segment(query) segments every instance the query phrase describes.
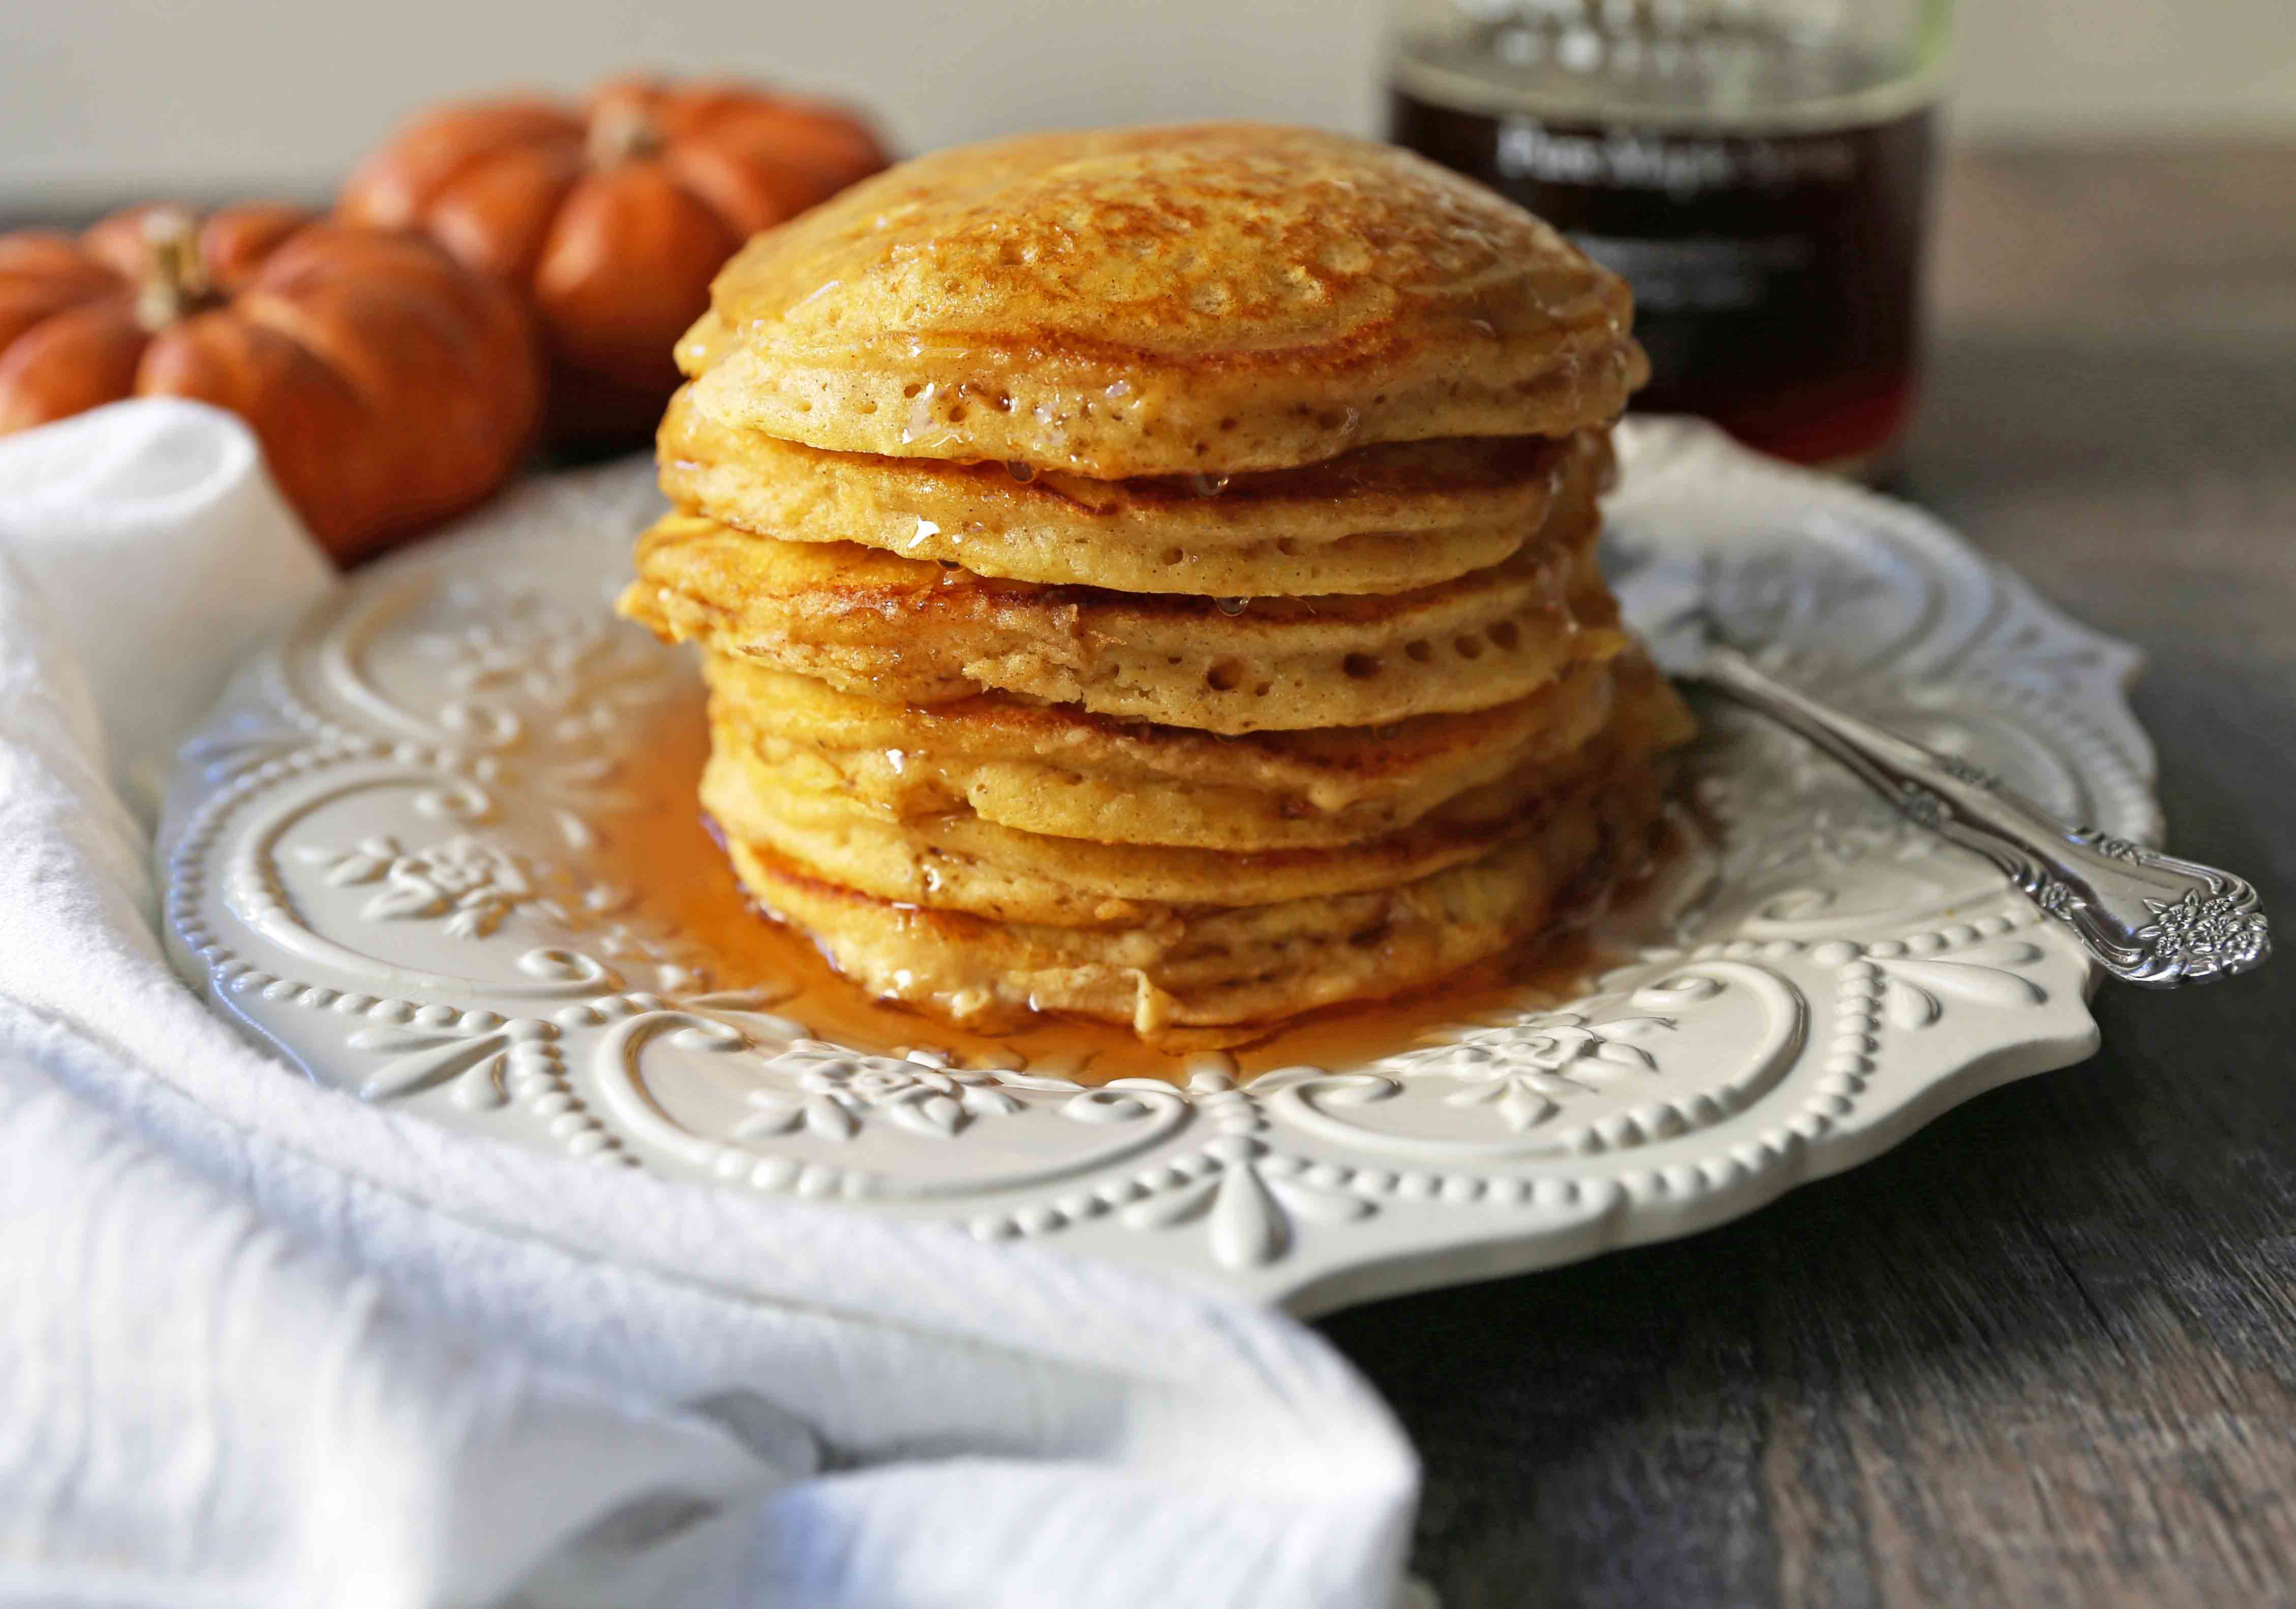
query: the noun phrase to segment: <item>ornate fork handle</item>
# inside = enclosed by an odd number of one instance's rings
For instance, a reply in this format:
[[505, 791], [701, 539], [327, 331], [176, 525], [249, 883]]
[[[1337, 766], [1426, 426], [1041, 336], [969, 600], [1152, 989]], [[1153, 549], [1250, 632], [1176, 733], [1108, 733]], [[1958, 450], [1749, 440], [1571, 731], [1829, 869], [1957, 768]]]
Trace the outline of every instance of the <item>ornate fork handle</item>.
[[2243, 973], [2261, 965], [2271, 951], [2268, 927], [2256, 888], [2237, 876], [2085, 827], [2070, 827], [1997, 778], [1960, 759], [1937, 753], [1775, 680], [1733, 648], [1710, 646], [1693, 678], [1776, 719], [1844, 763], [1912, 820], [1991, 860], [2045, 911], [2070, 926], [2101, 964], [2118, 977], [2146, 987], [2167, 988]]

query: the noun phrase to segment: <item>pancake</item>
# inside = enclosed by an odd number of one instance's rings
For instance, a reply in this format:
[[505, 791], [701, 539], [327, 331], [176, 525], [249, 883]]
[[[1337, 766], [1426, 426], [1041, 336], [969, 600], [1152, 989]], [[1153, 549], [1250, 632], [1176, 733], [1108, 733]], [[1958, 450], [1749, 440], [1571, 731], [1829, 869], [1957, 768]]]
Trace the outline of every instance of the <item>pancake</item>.
[[[718, 751], [709, 759], [701, 785], [702, 808], [726, 833], [750, 843], [808, 874], [884, 899], [1037, 925], [1123, 927], [1157, 921], [1175, 911], [1253, 905], [1390, 887], [1474, 858], [1532, 823], [1516, 788], [1490, 784], [1410, 827], [1366, 845], [1242, 853], [1185, 847], [1111, 844], [1020, 833], [964, 812], [905, 823], [886, 821], [845, 797], [789, 787], [753, 763]], [[1528, 784], [1552, 784], [1568, 767], [1546, 766]]]
[[733, 526], [788, 540], [849, 541], [926, 560], [955, 562], [978, 575], [1144, 593], [1250, 596], [1395, 592], [1438, 583], [1506, 560], [1543, 524], [1554, 503], [1586, 504], [1610, 468], [1607, 438], [1584, 431], [1562, 442], [1524, 436], [1405, 443], [1364, 448], [1319, 465], [1226, 477], [1167, 476], [1114, 481], [1012, 467], [823, 451], [704, 420], [683, 392], [671, 402], [658, 439], [661, 488], [676, 505]]
[[1593, 907], [1617, 877], [1636, 872], [1646, 858], [1660, 793], [1655, 770], [1637, 765], [1555, 803], [1537, 825], [1471, 860], [1394, 888], [1240, 908], [1168, 914], [1159, 920], [1118, 928], [1018, 924], [882, 899], [811, 876], [756, 845], [731, 838], [728, 851], [740, 879], [767, 912], [809, 932], [833, 964], [873, 994], [916, 1006], [967, 1026], [993, 1032], [1037, 1012], [1062, 1013], [1127, 1025], [1150, 1043], [1173, 1049], [1250, 1042], [1305, 1011], [1410, 993]]
[[1538, 823], [1543, 802], [1579, 784], [1597, 760], [1582, 752], [1521, 767], [1515, 774], [1464, 793], [1412, 825], [1361, 843], [1264, 851], [1102, 842], [1029, 833], [982, 820], [969, 809], [905, 821], [889, 818], [847, 795], [795, 786], [772, 768], [718, 746], [704, 771], [701, 806], [719, 827], [812, 875], [883, 899], [1029, 924], [1111, 926], [1154, 921], [1171, 909], [1258, 905], [1394, 886], [1469, 859]]
[[670, 641], [692, 640], [870, 697], [929, 706], [997, 692], [1118, 718], [1225, 733], [1382, 725], [1429, 713], [1491, 708], [1527, 696], [1574, 664], [1607, 659], [1628, 644], [1594, 557], [1597, 520], [1590, 507], [1500, 565], [1407, 594], [1234, 601], [1127, 594], [1004, 581], [847, 543], [789, 543], [742, 531], [695, 515], [662, 519], [639, 542], [636, 580], [623, 593], [621, 611]]
[[1394, 147], [1313, 130], [1238, 123], [1031, 135], [942, 152], [903, 164], [750, 241], [717, 275], [710, 306], [676, 349], [697, 412], [716, 423], [833, 451], [1062, 469], [1096, 479], [1275, 470], [1319, 462], [1370, 444], [1476, 436], [1560, 436], [1614, 419], [1648, 369], [1631, 337], [1628, 291], [1546, 225], [1481, 186]]
[[[1532, 695], [1484, 712], [1429, 716], [1382, 728], [1353, 727], [1222, 737], [1178, 727], [1121, 722], [1063, 707], [1027, 704], [990, 695], [921, 710], [857, 696], [733, 655], [705, 655], [715, 748], [770, 768], [795, 785], [849, 795], [889, 820], [906, 820], [968, 809], [986, 821], [1028, 833], [1111, 842], [1168, 844], [1242, 850], [1302, 848], [1355, 842], [1406, 826], [1458, 794], [1582, 745], [1611, 719], [1613, 677], [1610, 664], [1577, 665]], [[1627, 672], [1651, 680], [1646, 661]]]
[[749, 841], [810, 875], [883, 899], [1028, 924], [1103, 926], [1152, 922], [1174, 907], [1241, 907], [1364, 891], [1423, 878], [1537, 826], [1554, 800], [1679, 738], [1679, 704], [1665, 684], [1653, 681], [1628, 695], [1598, 736], [1561, 755], [1529, 760], [1501, 778], [1465, 791], [1409, 826], [1354, 842], [1309, 848], [1244, 852], [1193, 846], [1145, 845], [1037, 834], [985, 821], [967, 807], [904, 820], [842, 792], [808, 787], [782, 769], [744, 753], [714, 722], [712, 754], [700, 790], [703, 809], [726, 834]]

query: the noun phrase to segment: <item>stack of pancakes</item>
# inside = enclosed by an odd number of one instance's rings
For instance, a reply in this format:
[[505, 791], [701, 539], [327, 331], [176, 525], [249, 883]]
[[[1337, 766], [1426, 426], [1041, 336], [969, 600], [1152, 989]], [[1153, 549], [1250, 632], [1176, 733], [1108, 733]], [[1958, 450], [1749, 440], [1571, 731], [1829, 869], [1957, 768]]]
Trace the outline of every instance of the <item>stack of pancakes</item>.
[[1523, 211], [1405, 152], [1303, 129], [1215, 126], [1030, 137], [938, 154], [892, 170], [751, 242], [726, 268], [678, 355], [689, 380], [660, 428], [661, 485], [678, 509], [644, 536], [624, 612], [705, 653], [712, 746], [701, 796], [748, 890], [867, 988], [979, 1027], [1046, 1010], [1122, 1022], [1160, 1045], [1237, 1043], [1305, 1010], [1413, 990], [1553, 925], [1642, 859], [1657, 808], [1656, 755], [1687, 733], [1682, 709], [1623, 632], [1594, 559], [1611, 424], [1644, 373], [1623, 286]]

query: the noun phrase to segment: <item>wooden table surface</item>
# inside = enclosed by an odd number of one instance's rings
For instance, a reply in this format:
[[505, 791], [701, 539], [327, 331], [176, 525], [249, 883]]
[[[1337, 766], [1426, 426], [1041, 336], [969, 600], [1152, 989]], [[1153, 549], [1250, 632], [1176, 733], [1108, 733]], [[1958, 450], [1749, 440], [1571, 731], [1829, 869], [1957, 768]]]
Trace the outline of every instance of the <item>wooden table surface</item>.
[[[2096, 1003], [2107, 1047], [2090, 1063], [1980, 1096], [1882, 1159], [1706, 1235], [1561, 1270], [1353, 1309], [1322, 1326], [1388, 1397], [1424, 1455], [1428, 1476], [1414, 1563], [1450, 1609], [1549, 1605], [2241, 1605], [2296, 1602], [2296, 936], [2274, 968], [2230, 985], [2165, 996], [2108, 989]], [[1997, 154], [1959, 160], [1944, 185], [1930, 393], [1899, 490], [1936, 510], [2073, 613], [2147, 650], [2136, 706], [2159, 743], [2172, 847], [2253, 876], [2284, 924], [2296, 923], [2296, 147], [2150, 153]]]

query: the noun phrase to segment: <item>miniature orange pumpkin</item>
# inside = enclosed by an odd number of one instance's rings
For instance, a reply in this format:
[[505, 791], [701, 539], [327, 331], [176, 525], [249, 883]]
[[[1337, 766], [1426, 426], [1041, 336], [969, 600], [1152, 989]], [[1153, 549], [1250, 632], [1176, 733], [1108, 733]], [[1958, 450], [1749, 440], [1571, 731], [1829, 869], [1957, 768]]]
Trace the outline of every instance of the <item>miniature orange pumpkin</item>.
[[548, 432], [560, 443], [611, 446], [649, 439], [678, 377], [671, 355], [675, 341], [706, 307], [715, 270], [752, 234], [784, 220], [886, 165], [885, 154], [869, 127], [848, 111], [742, 86], [620, 80], [602, 85], [579, 108], [530, 99], [448, 106], [415, 121], [355, 171], [338, 202], [343, 218], [381, 226], [422, 228], [468, 265], [521, 289], [530, 299], [551, 365]]
[[324, 222], [290, 207], [251, 204], [221, 210], [201, 223], [179, 207], [143, 207], [107, 218], [77, 238], [42, 231], [0, 235], [0, 432], [30, 427], [131, 396], [171, 395], [207, 401], [241, 415], [261, 442], [274, 480], [329, 553], [346, 562], [488, 495], [516, 467], [531, 440], [540, 393], [530, 326], [516, 299], [420, 237]]

